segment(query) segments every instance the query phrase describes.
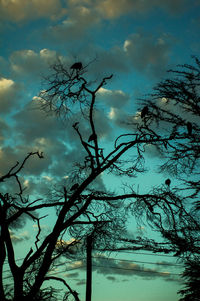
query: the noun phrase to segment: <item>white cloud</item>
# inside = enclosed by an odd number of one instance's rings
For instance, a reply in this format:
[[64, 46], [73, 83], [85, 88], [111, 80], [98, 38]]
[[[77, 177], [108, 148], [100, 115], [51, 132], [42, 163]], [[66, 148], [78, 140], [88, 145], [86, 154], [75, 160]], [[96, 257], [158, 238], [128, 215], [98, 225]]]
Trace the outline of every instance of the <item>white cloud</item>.
[[13, 243], [17, 243], [21, 242], [25, 240], [28, 240], [30, 237], [28, 231], [24, 231], [18, 234], [14, 234], [16, 233], [11, 230], [9, 230], [11, 239], [13, 242]]
[[19, 102], [17, 103], [18, 98], [20, 94], [20, 88], [19, 84], [15, 83], [12, 79], [4, 78], [0, 78], [0, 113], [6, 113], [10, 111], [19, 104]]
[[112, 106], [108, 115], [110, 119], [115, 119], [116, 115], [116, 112], [114, 108]]
[[10, 79], [2, 78], [1, 77], [0, 84], [0, 89], [2, 92], [6, 91], [12, 87], [14, 85], [14, 81]]
[[48, 181], [49, 181], [49, 182], [53, 180], [53, 178], [49, 176], [44, 175], [43, 178]]
[[14, 51], [10, 57], [11, 70], [12, 69], [16, 75], [21, 75], [24, 79], [24, 76], [37, 77], [41, 80], [41, 76], [45, 74], [49, 68], [49, 66], [55, 63], [58, 57], [57, 52], [52, 50], [46, 49], [41, 49], [38, 53], [30, 49], [25, 50]]
[[118, 108], [111, 107], [110, 111], [108, 115], [108, 116], [111, 120], [115, 122], [115, 124], [121, 127], [122, 126], [123, 126], [127, 127], [126, 122], [128, 122], [130, 117], [125, 111]]
[[121, 90], [109, 90], [102, 87], [103, 88], [100, 88], [97, 94], [97, 99], [104, 102], [107, 106], [118, 108], [122, 108], [126, 105], [129, 100], [129, 95], [125, 93]]

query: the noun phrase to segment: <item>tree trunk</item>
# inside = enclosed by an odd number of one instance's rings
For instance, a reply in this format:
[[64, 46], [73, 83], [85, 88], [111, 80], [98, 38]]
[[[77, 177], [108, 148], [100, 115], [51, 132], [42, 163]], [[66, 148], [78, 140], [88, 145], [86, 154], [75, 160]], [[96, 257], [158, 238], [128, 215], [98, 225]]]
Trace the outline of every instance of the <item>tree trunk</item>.
[[3, 266], [5, 259], [6, 255], [4, 242], [1, 234], [0, 237], [0, 300], [4, 300], [5, 298], [3, 284]]
[[17, 274], [14, 275], [14, 297], [13, 301], [22, 300], [23, 300], [23, 277], [24, 273], [23, 273], [19, 270]]
[[86, 301], [91, 301], [92, 289], [92, 236], [88, 236], [87, 239], [87, 266], [86, 283]]

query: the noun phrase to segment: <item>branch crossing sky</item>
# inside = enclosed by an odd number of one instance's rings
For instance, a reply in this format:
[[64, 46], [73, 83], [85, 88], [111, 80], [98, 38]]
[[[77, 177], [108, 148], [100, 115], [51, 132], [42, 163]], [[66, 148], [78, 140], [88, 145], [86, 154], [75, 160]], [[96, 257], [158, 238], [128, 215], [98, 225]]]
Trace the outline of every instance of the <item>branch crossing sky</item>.
[[[27, 193], [40, 195], [47, 192], [49, 185], [56, 183], [62, 183], [68, 179], [69, 175], [63, 166], [70, 166], [71, 162], [81, 160], [84, 155], [80, 148], [80, 142], [72, 127], [59, 120], [52, 115], [48, 116], [42, 111], [38, 109], [38, 94], [44, 88], [42, 78], [50, 72], [49, 66], [53, 64], [58, 57], [68, 66], [79, 60], [88, 68], [89, 75], [98, 82], [103, 76], [113, 74], [113, 78], [98, 93], [97, 104], [104, 110], [104, 114], [96, 113], [97, 132], [103, 143], [109, 143], [113, 138], [115, 131], [120, 131], [121, 126], [131, 112], [132, 116], [141, 108], [137, 99], [146, 93], [150, 93], [153, 85], [167, 76], [166, 70], [173, 68], [178, 64], [191, 63], [191, 55], [199, 55], [200, 47], [200, 0], [58, 0], [0, 0], [0, 174], [4, 173], [18, 160], [22, 160], [27, 153], [38, 149], [46, 154], [44, 160], [31, 159], [24, 170], [24, 184], [27, 188]], [[96, 265], [101, 267], [95, 269], [94, 284], [95, 290], [94, 301], [178, 301], [176, 292], [180, 287], [179, 279], [171, 277], [169, 273], [179, 273], [180, 269], [172, 268], [148, 267], [141, 263], [110, 260], [110, 266], [115, 267], [109, 269], [102, 256], [95, 259]], [[12, 238], [18, 243], [22, 241], [28, 245], [30, 229], [14, 233]], [[136, 259], [144, 262], [146, 258], [123, 254], [120, 259]], [[74, 285], [83, 283], [77, 270], [73, 273]], [[80, 119], [80, 112], [70, 118], [71, 123]], [[90, 132], [83, 124], [84, 138], [89, 137]], [[101, 179], [96, 183], [97, 187], [103, 187], [106, 183]], [[127, 270], [134, 266], [136, 270], [134, 274]], [[108, 183], [112, 183], [112, 179], [108, 179]], [[163, 263], [169, 259], [164, 257]], [[155, 260], [155, 255], [149, 261]], [[73, 265], [77, 269], [77, 262]], [[145, 178], [146, 184], [149, 179]]]

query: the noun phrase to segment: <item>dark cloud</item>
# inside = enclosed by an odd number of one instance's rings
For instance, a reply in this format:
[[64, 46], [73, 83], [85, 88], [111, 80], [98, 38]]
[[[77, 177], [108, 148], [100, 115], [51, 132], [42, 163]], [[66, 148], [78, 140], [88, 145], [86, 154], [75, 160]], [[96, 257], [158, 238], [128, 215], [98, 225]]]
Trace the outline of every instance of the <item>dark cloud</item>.
[[168, 12], [175, 14], [179, 14], [185, 10], [188, 6], [190, 1], [186, 0], [174, 0], [176, 1], [169, 0], [171, 1], [165, 0], [154, 0], [150, 2], [147, 0], [142, 1], [138, 0], [127, 0], [123, 1], [117, 0], [100, 0], [102, 1], [97, 1], [97, 8], [104, 18], [113, 19], [118, 18], [122, 15], [129, 13], [139, 14], [143, 14], [151, 11], [152, 9], [159, 8], [166, 10]]
[[159, 77], [165, 74], [168, 66], [169, 62], [171, 47], [171, 43], [170, 38], [166, 36], [158, 37], [154, 37], [153, 35], [142, 33], [135, 33], [130, 36], [124, 43], [124, 50], [133, 66], [137, 70], [144, 73], [149, 76]]
[[[133, 276], [141, 277], [148, 280], [151, 279], [161, 278], [166, 281], [176, 281], [176, 279], [172, 273], [167, 270], [172, 268], [174, 264], [169, 262], [159, 262], [158, 267], [154, 268], [148, 268], [143, 264], [134, 263], [134, 261], [116, 259], [112, 258], [103, 255], [93, 256], [93, 271], [95, 271], [99, 274], [105, 275], [108, 280], [114, 281], [118, 281], [117, 276], [124, 276], [128, 277]], [[84, 260], [79, 260], [69, 265], [67, 269], [76, 269], [85, 270], [86, 264]], [[128, 281], [127, 277], [121, 281]]]
[[86, 284], [86, 280], [84, 279], [77, 281], [76, 284], [77, 285], [79, 286], [84, 285]]
[[[100, 79], [101, 78], [108, 75], [114, 74], [114, 80], [117, 73], [121, 72], [125, 73], [129, 71], [129, 64], [127, 60], [126, 54], [121, 47], [122, 46], [115, 46], [111, 48], [108, 50], [103, 49], [94, 45], [91, 45], [89, 49], [85, 49], [83, 54], [87, 56], [89, 62], [89, 58], [93, 57], [94, 57], [94, 53], [96, 59], [94, 61], [88, 68], [93, 77]], [[89, 57], [88, 56], [89, 53]]]
[[45, 34], [51, 38], [58, 40], [63, 40], [61, 41], [68, 40], [72, 41], [75, 40], [82, 40], [86, 38], [88, 30], [91, 29], [100, 22], [100, 17], [97, 13], [96, 10], [86, 6], [80, 5], [72, 5], [74, 6], [69, 6], [67, 13], [67, 18], [61, 22], [61, 23], [54, 26], [49, 27]]
[[[44, 76], [47, 74], [49, 70], [49, 66], [56, 62], [56, 61], [59, 56], [56, 51], [47, 49], [42, 49], [38, 52], [34, 52], [36, 51], [29, 49], [25, 49], [27, 50], [22, 50], [16, 51], [12, 53], [9, 59], [10, 61], [10, 66], [13, 73], [13, 75], [23, 78], [28, 77], [35, 80], [38, 79], [41, 81], [42, 76]], [[62, 57], [59, 58], [62, 59]]]
[[112, 276], [105, 277], [108, 278], [106, 279], [113, 281], [113, 282], [116, 281], [116, 277]]
[[154, 279], [158, 277], [160, 277], [164, 279], [165, 280], [171, 279], [171, 273], [167, 271], [160, 271], [156, 269], [147, 268], [143, 265], [140, 265], [133, 262], [121, 260], [116, 260], [112, 258], [107, 258], [104, 256], [99, 256], [94, 258], [93, 264], [94, 268], [99, 274], [108, 275], [110, 274], [115, 275], [121, 275], [132, 276], [134, 275], [140, 277], [144, 277], [147, 279]]
[[[6, 120], [4, 120], [0, 118], [0, 147], [2, 146], [4, 142], [10, 134], [10, 129], [8, 125], [5, 121]], [[1, 147], [0, 149], [0, 155], [1, 153]], [[0, 156], [1, 158], [1, 154]]]
[[[122, 1], [118, 0], [93, 0], [67, 1], [66, 6], [64, 1], [58, 0], [49, 0], [48, 3], [44, 0], [30, 0], [27, 4], [27, 0], [11, 1], [7, 1], [1, 1], [0, 8], [1, 13], [0, 16], [2, 20], [9, 20], [13, 22], [21, 22], [41, 18], [49, 18], [53, 20], [59, 19], [66, 15], [67, 15], [67, 21], [63, 23], [73, 35], [77, 34], [77, 27], [85, 29], [97, 23], [102, 19], [114, 19], [118, 18], [122, 15], [129, 13], [142, 14], [150, 11], [155, 8], [161, 8], [168, 12], [175, 14], [179, 14], [187, 8], [187, 5], [195, 1], [183, 0], [154, 0], [150, 2], [147, 0], [142, 1], [138, 0], [126, 0]], [[80, 23], [76, 23], [80, 20]]]
[[[142, 14], [149, 13], [154, 9], [160, 8], [168, 13], [176, 14], [180, 14], [189, 7], [189, 0], [177, 0], [173, 1], [161, 0], [163, 1], [155, 0], [150, 2], [147, 0], [143, 1], [137, 0], [127, 0], [123, 1], [119, 0], [103, 0], [87, 1], [81, 0], [83, 1], [68, 1], [68, 5], [66, 13], [66, 18], [46, 29], [43, 35], [50, 41], [57, 41], [67, 43], [74, 46], [74, 50], [78, 47], [79, 50], [82, 43], [82, 46], [87, 38], [87, 44], [92, 41], [92, 32], [100, 27], [102, 28], [104, 25], [103, 21], [108, 19], [110, 20], [117, 19], [126, 14], [132, 13], [137, 17]], [[109, 67], [112, 60], [108, 58], [114, 56], [110, 53], [113, 51], [109, 51], [104, 58], [104, 62], [106, 59]], [[119, 65], [116, 59], [115, 64]], [[119, 62], [123, 62], [120, 59]]]
[[0, 4], [0, 18], [3, 20], [9, 20], [13, 22], [18, 22], [29, 21], [35, 19], [41, 18], [42, 17], [47, 18], [56, 19], [60, 17], [66, 12], [64, 7], [62, 7], [61, 2], [60, 0], [49, 0], [47, 3], [46, 0], [30, 0], [27, 2], [26, 0], [14, 1], [9, 0], [7, 1], [1, 1]]

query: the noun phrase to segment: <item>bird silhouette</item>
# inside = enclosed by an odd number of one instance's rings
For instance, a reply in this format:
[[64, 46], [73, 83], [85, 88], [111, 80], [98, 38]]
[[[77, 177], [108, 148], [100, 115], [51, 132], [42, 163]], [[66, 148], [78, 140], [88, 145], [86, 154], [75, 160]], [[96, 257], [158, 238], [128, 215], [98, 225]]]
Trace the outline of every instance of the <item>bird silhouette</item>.
[[82, 67], [83, 67], [81, 62], [77, 62], [73, 64], [70, 68], [71, 69], [78, 70], [78, 71], [82, 69]]
[[171, 180], [169, 178], [165, 180], [165, 184], [168, 186], [170, 186], [171, 182]]
[[191, 135], [192, 133], [192, 124], [189, 122], [187, 122], [187, 127], [188, 135]]
[[149, 111], [148, 106], [146, 106], [142, 109], [141, 114], [141, 118], [143, 118], [147, 115]]
[[88, 140], [88, 142], [90, 142], [96, 140], [97, 136], [94, 132], [93, 134], [91, 134]]
[[70, 191], [76, 190], [79, 186], [79, 185], [80, 184], [76, 183], [73, 185], [72, 186], [70, 189]]

